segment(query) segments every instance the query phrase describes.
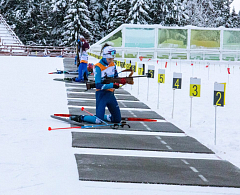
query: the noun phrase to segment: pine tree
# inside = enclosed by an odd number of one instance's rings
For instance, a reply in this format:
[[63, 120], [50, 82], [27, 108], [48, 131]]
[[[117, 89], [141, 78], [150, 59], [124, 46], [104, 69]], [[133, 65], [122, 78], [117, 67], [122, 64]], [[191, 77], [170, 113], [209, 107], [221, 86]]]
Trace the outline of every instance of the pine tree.
[[191, 0], [192, 1], [187, 0], [183, 0], [182, 4], [181, 5], [181, 11], [182, 9], [180, 24], [179, 22], [179, 26], [182, 26], [191, 25], [192, 7], [193, 9], [194, 5], [193, 7], [193, 1]]
[[50, 9], [51, 3], [50, 5], [50, 0], [44, 0], [40, 2], [38, 6], [38, 14], [36, 17], [37, 22], [36, 25], [31, 29], [35, 31], [35, 35], [34, 37], [37, 44], [42, 45], [53, 45], [52, 40], [51, 34], [52, 28], [51, 12], [49, 11]]
[[164, 16], [165, 20], [165, 25], [169, 26], [173, 26], [180, 25], [181, 22], [180, 22], [182, 15], [181, 17], [182, 13], [182, 5], [181, 7], [182, 3], [181, 0], [170, 0], [172, 1], [167, 1], [167, 2], [164, 7], [165, 8], [165, 12], [167, 13], [165, 17]]
[[149, 21], [151, 21], [151, 19], [149, 15], [149, 10], [150, 8], [148, 4], [149, 4], [149, 1], [147, 0], [132, 0], [131, 5], [131, 6], [127, 21], [132, 24], [148, 24]]
[[96, 42], [99, 40], [103, 37], [104, 37], [106, 33], [105, 32], [107, 27], [106, 26], [106, 17], [107, 13], [106, 6], [107, 8], [106, 3], [107, 5], [108, 1], [106, 2], [104, 1], [90, 0], [89, 8], [90, 14], [90, 19], [92, 23], [92, 27], [93, 31], [92, 30], [93, 35], [91, 40], [93, 41], [91, 42]]
[[89, 18], [89, 13], [88, 8], [84, 2], [83, 0], [79, 1], [80, 0], [70, 0], [70, 6], [67, 12], [68, 15], [64, 18], [64, 26], [65, 32], [63, 32], [64, 40], [64, 44], [67, 45], [75, 45], [75, 41], [82, 35], [85, 37], [92, 37], [92, 35], [90, 31], [92, 23], [91, 22]]
[[215, 23], [214, 25], [215, 16], [216, 18], [215, 12], [215, 8], [213, 4], [213, 0], [201, 0], [200, 7], [201, 13], [201, 17], [199, 17], [199, 18], [201, 22], [201, 26], [206, 27], [214, 27]]
[[64, 31], [63, 24], [64, 18], [66, 17], [68, 8], [69, 8], [69, 0], [53, 0], [53, 1], [51, 5], [52, 14], [51, 18], [52, 22], [52, 27], [51, 36], [53, 40], [53, 45], [63, 45], [63, 40], [64, 36], [62, 35]]
[[220, 1], [222, 5], [222, 10], [220, 7], [221, 12], [222, 22], [221, 26], [227, 27], [228, 29], [228, 21], [231, 16], [230, 5], [233, 1], [234, 0], [223, 0], [221, 1]]
[[153, 19], [148, 23], [151, 24], [162, 24], [163, 26], [165, 19], [165, 15], [163, 9], [165, 2], [164, 0], [151, 0], [150, 7], [150, 11], [149, 16]]
[[234, 6], [233, 8], [232, 13], [230, 15], [230, 17], [229, 17], [227, 22], [226, 25], [228, 28], [239, 28], [240, 26], [240, 18], [238, 14], [237, 15]]
[[38, 0], [30, 0], [28, 1], [20, 1], [17, 8], [12, 15], [14, 19], [12, 20], [13, 22], [16, 27], [14, 28], [15, 32], [19, 37], [21, 41], [25, 44], [37, 44], [38, 42], [38, 35], [37, 37], [38, 29], [37, 30], [36, 27], [39, 21], [38, 16], [39, 18], [39, 5], [40, 1]]
[[106, 32], [107, 34], [111, 32], [123, 24], [124, 24], [127, 18], [127, 14], [130, 8], [130, 5], [128, 0], [110, 0], [108, 6], [108, 14], [107, 27]]
[[118, 12], [117, 17], [119, 22], [120, 21], [122, 24], [127, 22], [128, 14], [130, 10], [130, 6], [131, 6], [130, 0], [119, 0], [118, 3]]

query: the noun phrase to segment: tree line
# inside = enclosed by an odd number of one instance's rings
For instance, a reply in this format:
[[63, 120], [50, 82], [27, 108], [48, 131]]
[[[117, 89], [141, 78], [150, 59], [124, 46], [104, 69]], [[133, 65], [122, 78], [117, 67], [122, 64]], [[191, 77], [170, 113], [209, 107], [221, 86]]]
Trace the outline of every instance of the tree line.
[[0, 13], [4, 16], [8, 23], [19, 37], [24, 44], [48, 45], [61, 46], [70, 46], [75, 45], [76, 39], [81, 35], [90, 39], [90, 43], [94, 43], [102, 38], [124, 23], [139, 24], [159, 24], [165, 26], [182, 26], [191, 25], [201, 27], [216, 27], [223, 26], [227, 28], [240, 28], [240, 14], [234, 10], [230, 11], [230, 5], [233, 0], [103, 0], [23, 0], [0, 0]]

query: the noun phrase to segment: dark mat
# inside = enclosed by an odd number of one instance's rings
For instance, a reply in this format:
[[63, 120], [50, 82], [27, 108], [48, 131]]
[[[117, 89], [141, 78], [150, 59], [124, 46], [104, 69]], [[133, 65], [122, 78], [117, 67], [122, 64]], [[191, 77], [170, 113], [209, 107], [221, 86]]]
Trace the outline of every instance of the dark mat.
[[[128, 123], [130, 126], [130, 128], [126, 126], [117, 128], [120, 130], [133, 131], [139, 131], [156, 132], [160, 132], [177, 133], [184, 133], [183, 131], [171, 123], [167, 122], [145, 122], [127, 121], [127, 125]], [[113, 129], [109, 126], [104, 126], [102, 127], [97, 127], [97, 129]], [[85, 125], [89, 125], [89, 123], [85, 123]], [[96, 127], [91, 128], [94, 129], [96, 129]]]
[[126, 129], [126, 128], [123, 130], [140, 131], [159, 132], [179, 133], [183, 133], [183, 131], [171, 123], [167, 122], [130, 122], [132, 121], [128, 122], [131, 128], [130, 129]]
[[[141, 157], [121, 156], [99, 155], [79, 154], [75, 154], [78, 170], [80, 180], [89, 181], [117, 182], [132, 183], [143, 183], [162, 184], [185, 185], [207, 186], [228, 187], [240, 187], [240, 170], [227, 161], [215, 160], [204, 160], [198, 159], [194, 160], [190, 159], [164, 158]], [[194, 167], [196, 171], [192, 171]]]
[[[120, 108], [135, 108], [146, 109], [150, 109], [147, 105], [139, 101], [133, 102], [123, 102], [119, 101], [118, 104]], [[68, 105], [81, 106], [96, 106], [96, 102], [94, 101], [85, 101], [83, 102], [84, 101], [79, 102], [81, 101], [72, 100], [68, 100]]]
[[[124, 117], [136, 117], [140, 118], [157, 119], [164, 119], [164, 118], [155, 112], [150, 110], [146, 110], [142, 111], [136, 110], [126, 111], [128, 110], [121, 110], [121, 116]], [[77, 108], [71, 107], [69, 107], [69, 112], [70, 114], [81, 115], [86, 115], [86, 113], [82, 111], [81, 112], [81, 107]], [[86, 108], [86, 110], [95, 115], [96, 113], [96, 109], [94, 108]], [[105, 114], [110, 114], [107, 108]]]
[[175, 152], [198, 153], [213, 153], [213, 152], [193, 138], [186, 136], [182, 137], [174, 136], [166, 136], [142, 135], [133, 135], [121, 134], [99, 133], [86, 133], [72, 132], [72, 146], [82, 148], [92, 148], [111, 149], [134, 150], [160, 151]]
[[[71, 93], [66, 95], [68, 96], [66, 97], [71, 98], [82, 98], [95, 99], [95, 93], [85, 93], [77, 94]], [[138, 99], [133, 96], [127, 95], [125, 95], [115, 94], [116, 99], [119, 100], [124, 100], [135, 101], [139, 101]]]

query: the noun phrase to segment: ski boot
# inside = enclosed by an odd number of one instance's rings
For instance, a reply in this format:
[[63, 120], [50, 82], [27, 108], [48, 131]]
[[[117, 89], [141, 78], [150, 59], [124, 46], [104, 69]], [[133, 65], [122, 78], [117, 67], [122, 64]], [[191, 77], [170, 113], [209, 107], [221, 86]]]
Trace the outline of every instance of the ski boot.
[[71, 78], [65, 77], [64, 80], [69, 81], [75, 81], [75, 79], [76, 77]]
[[81, 122], [79, 123], [83, 122], [82, 117], [82, 115], [72, 115], [74, 116], [70, 116], [69, 119], [77, 122]]

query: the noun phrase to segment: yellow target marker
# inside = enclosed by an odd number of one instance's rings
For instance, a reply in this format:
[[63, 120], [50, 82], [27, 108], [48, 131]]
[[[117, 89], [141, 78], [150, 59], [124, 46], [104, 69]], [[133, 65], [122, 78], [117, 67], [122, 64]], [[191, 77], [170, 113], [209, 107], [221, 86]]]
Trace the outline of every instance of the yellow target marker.
[[158, 83], [165, 83], [165, 69], [158, 69]]
[[201, 79], [197, 78], [190, 78], [190, 97], [200, 97], [201, 87]]

